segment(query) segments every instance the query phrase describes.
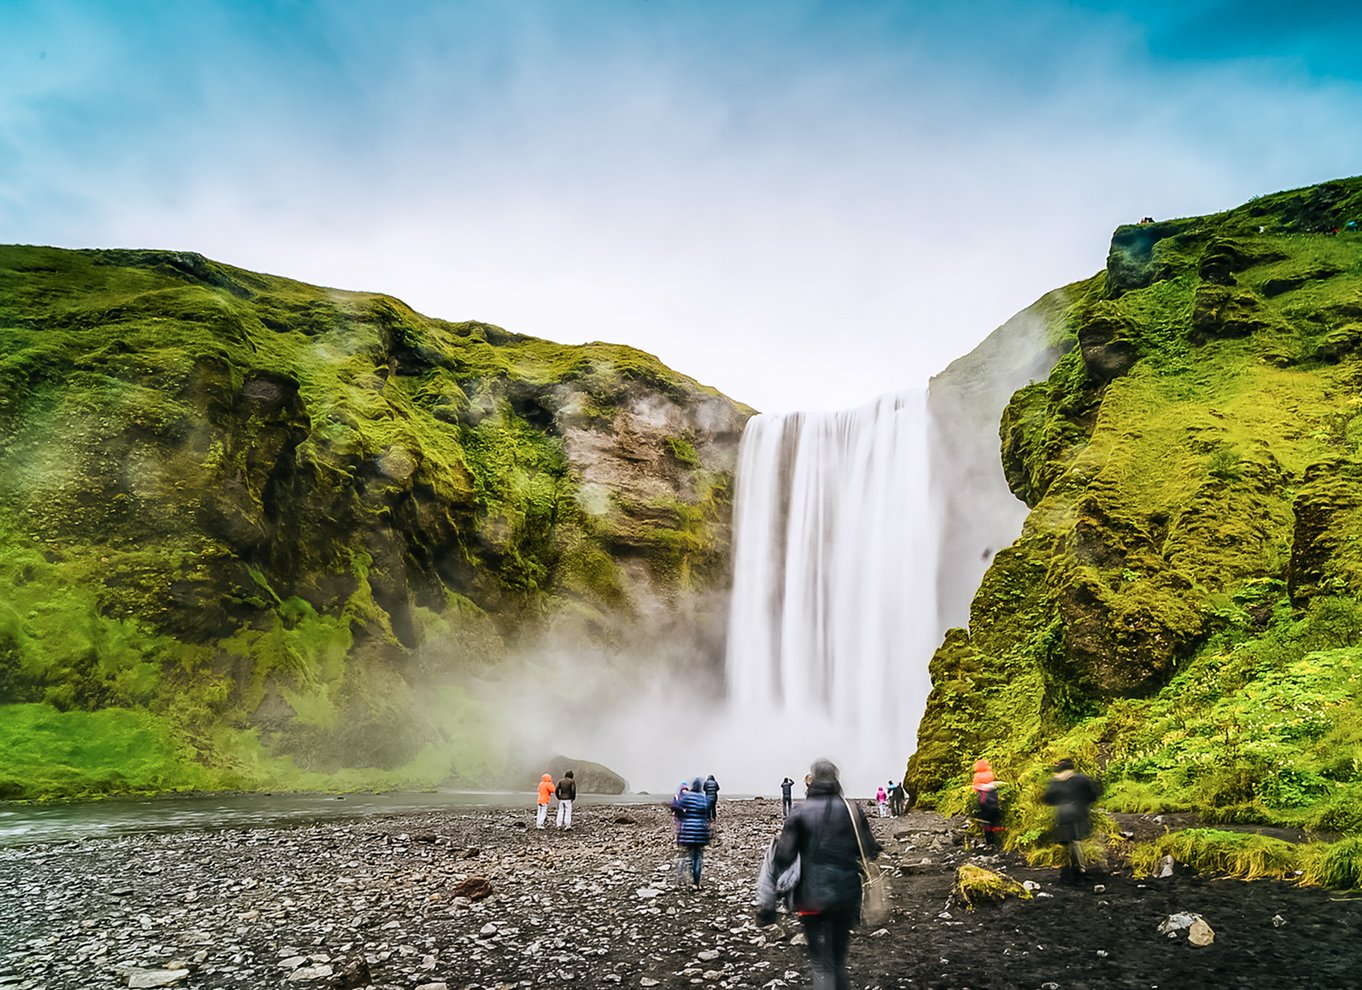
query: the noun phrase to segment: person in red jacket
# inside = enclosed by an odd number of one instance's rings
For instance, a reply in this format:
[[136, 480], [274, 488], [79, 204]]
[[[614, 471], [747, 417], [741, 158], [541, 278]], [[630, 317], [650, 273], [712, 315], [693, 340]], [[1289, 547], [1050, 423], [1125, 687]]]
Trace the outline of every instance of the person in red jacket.
[[549, 773], [543, 773], [538, 786], [536, 826], [539, 829], [545, 829], [549, 805], [555, 793], [555, 787], [552, 777]]

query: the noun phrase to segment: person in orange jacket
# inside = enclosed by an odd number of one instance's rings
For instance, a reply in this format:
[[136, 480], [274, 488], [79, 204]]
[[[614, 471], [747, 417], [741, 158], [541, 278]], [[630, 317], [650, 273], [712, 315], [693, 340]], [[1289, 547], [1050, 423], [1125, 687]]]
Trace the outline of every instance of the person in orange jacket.
[[555, 791], [555, 787], [552, 776], [548, 773], [543, 773], [538, 786], [536, 828], [545, 829], [549, 805]]
[[1002, 823], [1002, 816], [995, 776], [988, 759], [980, 759], [974, 765], [972, 784], [976, 802], [975, 816], [979, 820], [986, 844], [995, 848], [1001, 845], [1003, 828]]

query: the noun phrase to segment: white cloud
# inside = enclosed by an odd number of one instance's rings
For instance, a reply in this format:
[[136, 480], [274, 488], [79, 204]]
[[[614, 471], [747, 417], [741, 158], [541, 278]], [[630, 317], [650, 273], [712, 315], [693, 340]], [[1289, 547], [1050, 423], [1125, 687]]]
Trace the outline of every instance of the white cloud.
[[[810, 5], [714, 19], [643, 4], [622, 18], [569, 25], [552, 7], [425, 9], [405, 22], [375, 18], [369, 5], [343, 5], [272, 34], [219, 9], [195, 54], [159, 50], [192, 30], [191, 18], [123, 35], [77, 14], [57, 23], [63, 73], [33, 82], [10, 75], [19, 93], [1, 104], [0, 140], [18, 149], [22, 168], [0, 191], [9, 239], [80, 246], [138, 245], [195, 249], [231, 263], [337, 286], [390, 292], [436, 317], [481, 319], [563, 341], [602, 339], [631, 343], [739, 399], [768, 410], [858, 405], [876, 394], [920, 383], [1044, 291], [1100, 269], [1112, 226], [1142, 216], [1209, 212], [1276, 188], [1330, 178], [1357, 161], [1356, 86], [1318, 83], [1260, 63], [1154, 64], [1144, 53], [1141, 30], [1118, 17], [1038, 15], [1015, 43], [1013, 22], [940, 18], [915, 30]], [[840, 32], [813, 34], [798, 12], [835, 20]]]

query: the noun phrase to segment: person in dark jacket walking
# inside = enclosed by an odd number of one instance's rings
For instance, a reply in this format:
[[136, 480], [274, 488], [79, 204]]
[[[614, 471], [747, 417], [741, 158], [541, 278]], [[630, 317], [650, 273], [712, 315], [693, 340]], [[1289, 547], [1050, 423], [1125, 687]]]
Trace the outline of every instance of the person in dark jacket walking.
[[[849, 990], [851, 984], [846, 965], [851, 929], [860, 918], [861, 900], [862, 848], [867, 859], [876, 857], [881, 850], [861, 809], [843, 798], [837, 766], [823, 758], [812, 764], [807, 799], [786, 818], [772, 861], [778, 873], [800, 860], [800, 878], [794, 892], [794, 906], [804, 927], [816, 990]], [[773, 919], [765, 915], [758, 920], [768, 923]]]
[[708, 803], [708, 820], [712, 821], [716, 820], [717, 814], [717, 796], [720, 788], [714, 775], [711, 773], [703, 783], [703, 791]]
[[1067, 847], [1067, 865], [1061, 869], [1061, 882], [1077, 882], [1084, 877], [1085, 866], [1081, 842], [1091, 834], [1091, 805], [1096, 802], [1099, 792], [1097, 784], [1090, 778], [1075, 771], [1073, 760], [1066, 758], [1057, 762], [1054, 776], [1048, 784], [1043, 796], [1044, 803], [1055, 807], [1055, 823], [1052, 834], [1055, 841]]
[[794, 785], [794, 781], [787, 776], [783, 779], [781, 784], [782, 798], [782, 817], [788, 817], [792, 808], [792, 789]]
[[701, 885], [702, 856], [704, 848], [710, 841], [709, 804], [703, 791], [703, 782], [697, 776], [688, 789], [682, 790], [673, 801], [672, 808], [678, 820], [676, 840], [684, 855], [689, 857], [693, 885], [697, 890]]

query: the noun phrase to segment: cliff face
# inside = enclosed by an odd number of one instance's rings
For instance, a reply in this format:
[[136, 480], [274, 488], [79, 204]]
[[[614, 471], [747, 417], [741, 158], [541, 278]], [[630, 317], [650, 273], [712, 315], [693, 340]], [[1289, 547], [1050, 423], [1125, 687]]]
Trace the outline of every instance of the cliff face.
[[[403, 782], [491, 772], [457, 676], [496, 663], [543, 634], [619, 644], [642, 628], [676, 627], [717, 664], [722, 617], [698, 606], [726, 582], [729, 496], [740, 430], [750, 411], [630, 348], [601, 344], [567, 347], [478, 324], [429, 320], [387, 296], [329, 290], [231, 268], [191, 254], [0, 247], [0, 702], [0, 740], [46, 739], [52, 765], [77, 737], [97, 748], [79, 774], [0, 781], [10, 793], [289, 783], [297, 770], [406, 767]], [[135, 780], [117, 755], [134, 724], [168, 754]]]
[[1001, 416], [1001, 465], [1011, 489], [1029, 508], [1020, 539], [996, 555], [973, 601], [968, 627], [951, 630], [932, 661], [933, 690], [907, 777], [916, 792], [951, 804], [972, 760], [986, 755], [1025, 791], [1057, 756], [1071, 754], [1106, 780], [1110, 807], [1192, 808], [1225, 819], [1240, 817], [1355, 829], [1362, 823], [1362, 716], [1356, 701], [1362, 667], [1356, 646], [1362, 629], [1362, 516], [1357, 485], [1362, 459], [1362, 238], [1348, 223], [1362, 220], [1362, 180], [1355, 179], [1264, 197], [1221, 215], [1124, 227], [1115, 232], [1106, 271], [1031, 310], [1062, 355], [1047, 378], [1018, 390]]

